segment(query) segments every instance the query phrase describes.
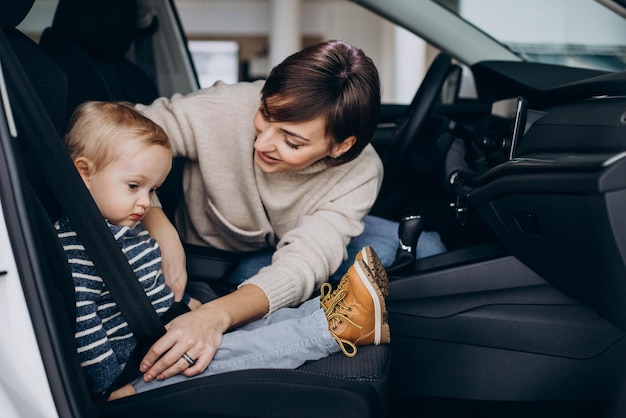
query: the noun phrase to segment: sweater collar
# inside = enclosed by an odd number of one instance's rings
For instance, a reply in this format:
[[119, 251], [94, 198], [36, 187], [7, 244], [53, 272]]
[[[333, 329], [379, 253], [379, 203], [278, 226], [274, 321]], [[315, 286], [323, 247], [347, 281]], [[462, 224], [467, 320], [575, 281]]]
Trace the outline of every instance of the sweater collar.
[[113, 234], [115, 239], [119, 241], [120, 239], [125, 238], [131, 238], [140, 235], [145, 229], [140, 221], [132, 227], [116, 225], [117, 224], [112, 224], [109, 220], [105, 218], [106, 223], [110, 230]]
[[295, 172], [293, 173], [298, 174], [315, 174], [325, 170], [325, 169], [329, 168], [328, 164], [326, 163], [324, 159], [322, 159], [303, 169]]
[[254, 168], [256, 175], [267, 179], [268, 182], [271, 179], [275, 179], [282, 178], [286, 179], [303, 176], [308, 176], [317, 174], [326, 170], [331, 167], [323, 159], [318, 161], [303, 169], [296, 171], [285, 171], [274, 173], [266, 173], [261, 170], [258, 165], [254, 164]]

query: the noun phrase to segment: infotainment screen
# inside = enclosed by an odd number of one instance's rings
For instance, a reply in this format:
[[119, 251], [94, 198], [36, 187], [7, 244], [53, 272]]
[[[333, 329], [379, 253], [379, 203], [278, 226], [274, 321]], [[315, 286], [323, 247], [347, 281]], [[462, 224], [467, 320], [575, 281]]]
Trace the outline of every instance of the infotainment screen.
[[513, 126], [511, 138], [511, 143], [509, 153], [509, 160], [513, 160], [516, 147], [524, 133], [526, 124], [527, 112], [527, 101], [522, 97], [518, 97], [515, 113], [513, 119]]
[[528, 107], [526, 99], [522, 96], [515, 98], [502, 100], [494, 103], [492, 107], [492, 115], [505, 120], [506, 132], [502, 135], [503, 141], [502, 145], [505, 149], [509, 160], [513, 159], [515, 155], [515, 150], [525, 131]]

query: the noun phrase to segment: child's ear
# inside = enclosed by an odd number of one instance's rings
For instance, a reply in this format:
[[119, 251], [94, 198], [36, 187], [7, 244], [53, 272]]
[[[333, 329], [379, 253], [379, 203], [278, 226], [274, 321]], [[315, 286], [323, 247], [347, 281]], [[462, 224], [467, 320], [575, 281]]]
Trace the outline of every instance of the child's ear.
[[93, 174], [94, 168], [93, 164], [90, 160], [85, 157], [79, 157], [74, 160], [74, 164], [77, 170], [86, 186], [89, 186], [90, 179], [92, 174]]

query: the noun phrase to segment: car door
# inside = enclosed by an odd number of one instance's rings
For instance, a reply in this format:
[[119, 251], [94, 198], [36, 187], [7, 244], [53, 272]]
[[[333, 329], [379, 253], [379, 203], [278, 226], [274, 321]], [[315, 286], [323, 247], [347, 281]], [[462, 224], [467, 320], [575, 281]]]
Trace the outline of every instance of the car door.
[[[59, 333], [59, 320], [63, 319], [63, 302], [54, 307], [48, 301], [49, 286], [44, 279], [52, 267], [42, 255], [46, 244], [45, 239], [35, 239], [33, 233], [42, 227], [35, 222], [39, 217], [33, 200], [28, 197], [29, 190], [23, 176], [24, 172], [15, 155], [18, 132], [13, 118], [12, 105], [1, 69], [6, 68], [5, 57], [1, 56], [0, 62], [0, 80], [0, 94], [2, 98], [2, 110], [0, 114], [0, 226], [0, 294], [2, 298], [0, 305], [0, 366], [4, 372], [0, 381], [0, 410], [3, 417], [58, 417], [90, 416], [90, 407], [75, 396], [81, 392], [75, 373], [69, 362], [73, 350], [68, 351], [64, 344], [63, 333]], [[60, 302], [62, 298], [51, 298]]]

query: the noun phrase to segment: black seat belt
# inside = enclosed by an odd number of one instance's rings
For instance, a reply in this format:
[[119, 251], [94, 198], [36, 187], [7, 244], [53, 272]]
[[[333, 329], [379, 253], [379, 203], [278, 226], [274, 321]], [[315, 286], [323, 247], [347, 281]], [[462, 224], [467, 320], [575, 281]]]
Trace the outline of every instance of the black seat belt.
[[40, 167], [47, 183], [67, 216], [119, 308], [138, 341], [142, 343], [152, 343], [165, 334], [165, 329], [161, 321], [114, 238], [91, 196], [77, 172], [61, 140], [31, 84], [4, 33], [0, 29], [0, 51], [2, 51], [2, 64], [9, 89], [10, 101], [16, 117], [24, 131], [24, 140], [28, 141], [35, 153], [35, 160]]

